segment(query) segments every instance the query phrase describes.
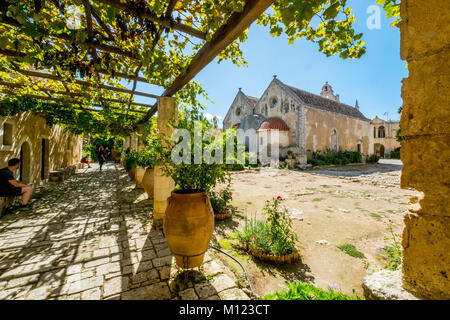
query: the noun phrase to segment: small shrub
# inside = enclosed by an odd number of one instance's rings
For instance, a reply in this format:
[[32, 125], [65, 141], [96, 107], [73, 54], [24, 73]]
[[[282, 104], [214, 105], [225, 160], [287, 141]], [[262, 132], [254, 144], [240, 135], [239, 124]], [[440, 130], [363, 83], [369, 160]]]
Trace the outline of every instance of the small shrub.
[[379, 159], [380, 159], [377, 155], [373, 154], [374, 155], [370, 155], [367, 159], [366, 162], [369, 163], [378, 163]]
[[230, 185], [228, 184], [226, 188], [219, 191], [208, 191], [208, 195], [214, 212], [214, 214], [221, 214], [226, 213], [229, 208], [230, 210], [232, 198], [232, 192], [230, 189]]
[[360, 152], [350, 151], [342, 151], [334, 152], [330, 150], [326, 150], [324, 151], [312, 152], [312, 158], [307, 162], [313, 166], [328, 165], [344, 165], [352, 163], [362, 163], [362, 155]]
[[261, 300], [363, 300], [358, 295], [350, 296], [334, 290], [330, 288], [328, 291], [320, 288], [308, 283], [296, 282], [292, 282], [287, 284], [286, 288], [284, 290], [269, 294], [261, 298]]
[[131, 151], [125, 155], [126, 169], [126, 171], [130, 171], [132, 169], [137, 167], [138, 163], [139, 153], [136, 151]]
[[287, 209], [280, 207], [282, 199], [280, 196], [269, 201], [268, 199], [263, 211], [266, 218], [264, 221], [258, 221], [254, 219], [246, 220], [243, 230], [237, 234], [238, 238], [244, 243], [246, 247], [258, 252], [275, 255], [278, 256], [287, 255], [295, 252], [295, 241], [298, 240], [297, 237], [292, 228], [292, 220], [287, 215]]
[[97, 154], [97, 148], [94, 144], [90, 144], [85, 146], [84, 147], [82, 153], [83, 156], [89, 156], [90, 162], [94, 162], [98, 161]]
[[344, 244], [337, 247], [339, 248], [339, 249], [349, 255], [356, 258], [365, 258], [365, 256], [362, 252], [358, 251], [354, 245], [350, 244]]
[[136, 160], [137, 165], [144, 168], [153, 169], [157, 161], [158, 153], [159, 155], [162, 151], [162, 146], [159, 139], [155, 137], [151, 137], [153, 138], [147, 140], [145, 148], [141, 151], [139, 152]]
[[401, 157], [401, 151], [399, 150], [394, 150], [396, 151], [391, 151], [390, 156], [390, 158], [395, 159], [400, 159]]

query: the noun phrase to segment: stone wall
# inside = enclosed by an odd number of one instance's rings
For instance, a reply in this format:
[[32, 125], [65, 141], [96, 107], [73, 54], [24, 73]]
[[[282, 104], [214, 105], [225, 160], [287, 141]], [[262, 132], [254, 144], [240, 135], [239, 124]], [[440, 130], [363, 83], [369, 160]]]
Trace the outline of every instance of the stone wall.
[[[10, 117], [0, 117], [0, 168], [6, 167], [9, 159], [15, 157], [20, 158], [20, 150], [23, 149], [23, 176], [19, 178], [26, 183], [38, 184], [49, 177], [49, 172], [75, 164], [79, 162], [81, 158], [82, 146], [82, 139], [64, 130], [60, 127], [56, 125], [51, 127], [47, 125], [45, 119], [30, 112], [26, 112]], [[42, 167], [44, 167], [44, 179], [42, 179]], [[16, 173], [17, 178], [19, 174], [19, 169]], [[43, 138], [45, 145], [43, 148]], [[8, 136], [12, 137], [11, 141]]]
[[[378, 144], [383, 146], [385, 151], [383, 156], [389, 157], [391, 152], [401, 147], [400, 143], [396, 138], [397, 131], [399, 130], [400, 124], [399, 122], [386, 121], [376, 118], [371, 122], [372, 126], [372, 130], [374, 138], [374, 144]], [[383, 138], [379, 136], [379, 129], [384, 126], [385, 132], [385, 137]], [[375, 148], [374, 150], [375, 154], [376, 152]]]
[[[299, 102], [281, 87], [276, 80], [273, 80], [263, 94], [256, 106], [256, 113], [262, 114], [265, 118], [277, 117], [282, 118], [289, 128], [289, 146], [298, 146], [299, 134], [299, 115], [298, 111], [300, 106]], [[273, 99], [276, 99], [276, 103], [272, 104]]]
[[306, 119], [306, 149], [316, 151], [328, 149], [332, 149], [332, 133], [336, 129], [337, 137], [337, 143], [338, 149], [352, 151], [357, 151], [359, 142], [362, 146], [361, 152], [365, 155], [373, 154], [373, 139], [370, 122], [350, 117], [335, 113], [328, 112], [309, 107], [305, 107]]
[[406, 288], [419, 297], [433, 299], [450, 299], [450, 203], [449, 199], [450, 189], [450, 26], [450, 1], [434, 0], [402, 0], [401, 11], [402, 22], [401, 29], [401, 57], [409, 63], [409, 77], [403, 80], [402, 96], [404, 103], [401, 119], [402, 134], [407, 138], [402, 144], [402, 160], [404, 164], [401, 183], [404, 188], [412, 187], [424, 193], [424, 197], [420, 202], [420, 206], [405, 216], [405, 227], [403, 237], [403, 283]]
[[[223, 121], [223, 127], [224, 131], [228, 129], [236, 124], [241, 122], [241, 121], [245, 116], [253, 113], [253, 107], [250, 103], [248, 99], [242, 91], [239, 91]], [[238, 108], [240, 110], [239, 115], [237, 112]]]

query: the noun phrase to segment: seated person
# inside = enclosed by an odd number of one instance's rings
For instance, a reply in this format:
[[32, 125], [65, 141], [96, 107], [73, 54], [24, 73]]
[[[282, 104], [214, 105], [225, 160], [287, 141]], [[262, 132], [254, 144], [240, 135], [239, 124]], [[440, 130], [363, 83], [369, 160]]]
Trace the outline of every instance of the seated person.
[[32, 208], [28, 202], [31, 196], [32, 192], [32, 186], [20, 182], [15, 180], [13, 172], [20, 167], [20, 160], [16, 158], [8, 160], [8, 167], [4, 168], [0, 170], [0, 196], [5, 197], [17, 196], [21, 196], [22, 204], [19, 210], [31, 210]]
[[84, 164], [88, 164], [88, 168], [91, 168], [89, 161], [89, 155], [84, 156], [81, 160], [81, 163]]

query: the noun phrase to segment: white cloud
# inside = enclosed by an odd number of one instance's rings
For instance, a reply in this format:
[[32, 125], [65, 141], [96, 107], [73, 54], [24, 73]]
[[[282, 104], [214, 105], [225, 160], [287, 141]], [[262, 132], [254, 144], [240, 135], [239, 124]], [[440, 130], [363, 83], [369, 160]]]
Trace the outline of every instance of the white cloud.
[[222, 116], [218, 115], [213, 115], [209, 113], [205, 113], [204, 115], [208, 120], [212, 120], [215, 116], [217, 119], [218, 120], [222, 120], [223, 118]]

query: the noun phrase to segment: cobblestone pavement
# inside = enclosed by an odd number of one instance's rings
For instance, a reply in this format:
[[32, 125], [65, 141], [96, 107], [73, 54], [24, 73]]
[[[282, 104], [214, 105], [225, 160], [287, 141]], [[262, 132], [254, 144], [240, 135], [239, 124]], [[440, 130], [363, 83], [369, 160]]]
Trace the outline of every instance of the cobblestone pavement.
[[161, 231], [151, 228], [152, 206], [142, 189], [134, 189], [134, 183], [130, 182], [126, 173], [116, 165], [108, 163], [101, 174], [95, 164], [92, 169], [84, 169], [63, 182], [50, 183], [38, 189], [33, 199], [34, 210], [28, 213], [20, 212], [8, 214], [0, 218], [0, 299], [227, 299], [250, 299], [243, 291], [237, 288], [234, 277], [225, 266], [209, 252], [205, 255], [205, 263], [200, 269], [182, 272], [175, 267], [174, 260]]

